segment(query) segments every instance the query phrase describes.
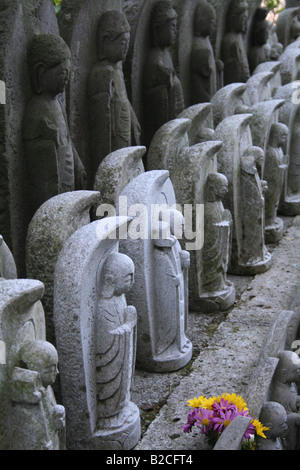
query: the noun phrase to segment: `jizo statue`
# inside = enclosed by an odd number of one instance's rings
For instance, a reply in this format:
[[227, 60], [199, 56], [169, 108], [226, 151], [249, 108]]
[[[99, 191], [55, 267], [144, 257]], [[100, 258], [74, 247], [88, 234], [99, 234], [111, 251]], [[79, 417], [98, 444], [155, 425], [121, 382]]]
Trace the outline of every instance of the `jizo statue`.
[[143, 78], [144, 100], [143, 98], [145, 121], [145, 145], [149, 144], [154, 134], [162, 125], [178, 116], [184, 109], [184, 101], [182, 87], [174, 67], [172, 56], [172, 47], [175, 43], [176, 38], [177, 14], [169, 1], [161, 0], [154, 5], [151, 15], [150, 25], [152, 46], [147, 57], [143, 74]]
[[248, 11], [248, 3], [244, 0], [232, 0], [229, 5], [227, 16], [226, 32], [223, 38], [221, 49], [221, 58], [224, 63], [224, 86], [234, 82], [241, 82], [245, 83], [250, 77], [249, 65], [244, 40], [244, 36], [247, 31]]
[[213, 36], [216, 28], [216, 14], [214, 8], [205, 0], [201, 0], [195, 11], [194, 18], [194, 34], [191, 57], [191, 92], [192, 100], [191, 104], [195, 104], [203, 102], [210, 102], [211, 97], [215, 94], [218, 89], [222, 87], [222, 81], [223, 63], [219, 60], [216, 61], [210, 38]]
[[114, 151], [124, 147], [129, 147], [134, 143], [139, 146], [140, 138], [140, 127], [133, 109], [127, 95], [122, 66], [128, 51], [130, 36], [130, 27], [125, 15], [121, 12], [112, 10], [102, 14], [98, 23], [97, 40], [98, 60], [88, 77], [87, 84], [87, 95], [89, 100], [90, 120], [90, 146], [93, 174], [97, 171], [99, 165], [105, 156]]
[[129, 401], [131, 384], [135, 363], [136, 322], [137, 318], [135, 306], [127, 306], [125, 295], [132, 287], [134, 280], [134, 265], [131, 259], [126, 255], [114, 252], [110, 254], [105, 261], [101, 271], [98, 275], [97, 287], [98, 291], [98, 300], [96, 310], [96, 379], [97, 401], [97, 422], [99, 427], [105, 427], [105, 419], [110, 420], [113, 415], [116, 421], [118, 414], [122, 415]]
[[35, 36], [29, 46], [28, 53], [28, 62], [33, 96], [26, 106], [23, 128], [23, 138], [26, 163], [28, 171], [29, 187], [29, 193], [32, 215], [43, 202], [58, 194], [77, 189], [86, 189], [86, 174], [82, 163], [71, 141], [65, 110], [61, 98], [70, 76], [71, 62], [70, 50], [61, 37], [48, 34], [41, 34]]

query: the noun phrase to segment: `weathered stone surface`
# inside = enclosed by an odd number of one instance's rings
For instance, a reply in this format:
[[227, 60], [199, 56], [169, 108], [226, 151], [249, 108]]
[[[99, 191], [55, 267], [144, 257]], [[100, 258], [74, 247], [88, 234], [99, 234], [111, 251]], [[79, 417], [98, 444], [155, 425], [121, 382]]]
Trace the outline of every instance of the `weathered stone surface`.
[[220, 124], [222, 120], [226, 118], [235, 114], [244, 113], [248, 113], [248, 105], [245, 100], [244, 95], [247, 89], [247, 85], [244, 83], [232, 83], [222, 88], [212, 97], [211, 101], [213, 109], [213, 119], [215, 128]]
[[109, 204], [116, 207], [119, 195], [127, 184], [137, 176], [145, 171], [143, 162], [143, 158], [146, 152], [146, 148], [142, 146], [136, 146], [117, 150], [106, 156], [106, 157], [101, 163], [96, 173], [94, 184], [94, 190], [99, 192], [99, 204]]
[[1, 234], [0, 237], [0, 278], [11, 279], [15, 279], [18, 277], [17, 270], [14, 258], [10, 250], [4, 240]]
[[300, 76], [299, 70], [300, 54], [300, 50], [297, 48], [286, 48], [282, 53], [278, 59], [281, 63], [280, 71], [281, 77], [282, 85], [285, 85], [297, 80], [299, 80]]
[[98, 191], [75, 191], [55, 196], [43, 204], [38, 210], [32, 219], [28, 229], [26, 247], [26, 263], [28, 276], [34, 279], [38, 279], [43, 282], [45, 289], [45, 294], [43, 299], [43, 303], [45, 311], [47, 330], [47, 339], [55, 345], [55, 337], [53, 319], [53, 287], [55, 266], [60, 252], [66, 240], [77, 230], [82, 226], [90, 223], [90, 208], [97, 203], [99, 196]]
[[272, 76], [269, 81], [270, 90], [271, 92], [271, 96], [273, 97], [277, 89], [282, 86], [281, 76], [280, 71], [281, 63], [278, 61], [267, 61], [269, 62], [265, 62], [258, 65], [253, 72], [253, 75], [263, 72], [271, 72]]
[[211, 103], [201, 103], [189, 107], [184, 110], [178, 117], [178, 119], [188, 119], [191, 121], [188, 130], [188, 134], [189, 142], [190, 146], [204, 141], [213, 140], [214, 131], [213, 108]]
[[213, 450], [217, 451], [236, 450], [241, 450], [242, 443], [243, 437], [251, 421], [251, 418], [246, 416], [237, 416], [224, 431], [214, 447]]
[[128, 450], [135, 446], [140, 437], [140, 425], [139, 410], [130, 400], [130, 389], [135, 360], [136, 313], [134, 307], [127, 307], [123, 292], [132, 286], [133, 274], [133, 262], [123, 255], [119, 257], [116, 230], [121, 229], [127, 231], [128, 217], [116, 218], [109, 217], [80, 228], [67, 240], [60, 254], [55, 271], [54, 300], [54, 315], [57, 346], [61, 362], [60, 374], [63, 402], [66, 409], [67, 448], [77, 450]]

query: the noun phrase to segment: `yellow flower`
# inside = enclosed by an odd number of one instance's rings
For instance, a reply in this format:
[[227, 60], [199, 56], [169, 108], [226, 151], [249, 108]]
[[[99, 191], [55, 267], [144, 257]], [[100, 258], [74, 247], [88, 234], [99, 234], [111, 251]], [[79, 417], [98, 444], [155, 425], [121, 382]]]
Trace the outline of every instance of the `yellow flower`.
[[256, 430], [257, 435], [262, 436], [260, 437], [266, 438], [266, 437], [263, 431], [269, 430], [269, 428], [264, 426], [263, 425], [259, 420], [255, 419], [251, 421], [254, 426]]
[[200, 408], [211, 409], [212, 405], [216, 399], [215, 397], [212, 397], [208, 399], [204, 396], [201, 396], [197, 398], [195, 397], [192, 399], [188, 401], [188, 406], [190, 406], [193, 408]]
[[237, 407], [239, 411], [244, 410], [248, 410], [247, 404], [241, 396], [234, 394], [236, 393], [228, 394], [230, 393], [227, 393], [223, 394], [222, 397], [220, 397], [232, 403]]

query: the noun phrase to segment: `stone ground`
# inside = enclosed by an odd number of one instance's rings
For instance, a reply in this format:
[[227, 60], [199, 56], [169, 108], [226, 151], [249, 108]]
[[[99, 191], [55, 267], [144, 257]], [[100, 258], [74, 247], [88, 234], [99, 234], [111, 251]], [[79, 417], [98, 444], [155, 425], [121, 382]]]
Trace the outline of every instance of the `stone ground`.
[[208, 449], [198, 433], [184, 434], [179, 426], [185, 423], [188, 411], [187, 400], [196, 396], [204, 395], [208, 397], [226, 392], [243, 394], [253, 373], [262, 344], [269, 327], [281, 311], [288, 310], [300, 311], [300, 216], [297, 217], [282, 217], [285, 224], [285, 233], [283, 239], [276, 245], [267, 245], [273, 256], [273, 263], [268, 272], [254, 276], [227, 276], [235, 285], [237, 294], [235, 304], [229, 312], [211, 314], [206, 314], [190, 312], [187, 337], [192, 341], [194, 353], [191, 362], [181, 370], [170, 373], [153, 373], [137, 370], [130, 399], [140, 408], [142, 432], [141, 439], [135, 450], [201, 450]]

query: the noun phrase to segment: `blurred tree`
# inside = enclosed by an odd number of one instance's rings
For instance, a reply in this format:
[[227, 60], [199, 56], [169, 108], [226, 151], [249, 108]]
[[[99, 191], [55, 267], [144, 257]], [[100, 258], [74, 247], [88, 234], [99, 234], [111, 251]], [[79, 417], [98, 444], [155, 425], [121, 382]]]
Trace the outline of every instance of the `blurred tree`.
[[62, 0], [52, 0], [53, 2], [56, 14], [58, 14], [59, 13], [61, 8], [61, 4]]
[[267, 18], [268, 20], [274, 24], [276, 21], [278, 14], [285, 9], [285, 4], [286, 4], [285, 0], [263, 0], [261, 6], [266, 7], [269, 9], [269, 14]]

